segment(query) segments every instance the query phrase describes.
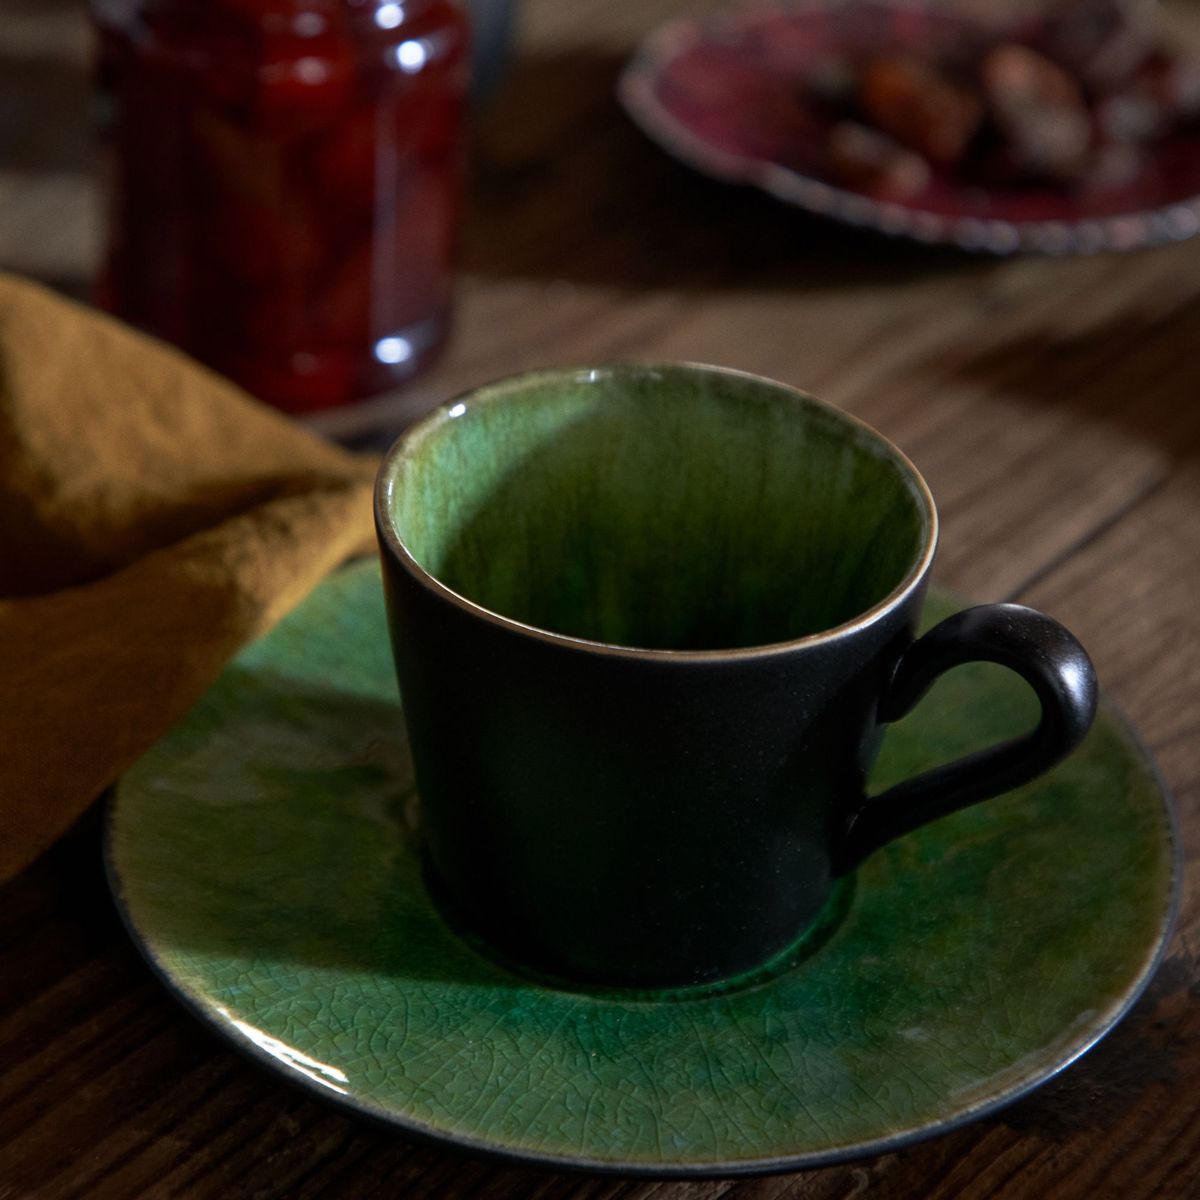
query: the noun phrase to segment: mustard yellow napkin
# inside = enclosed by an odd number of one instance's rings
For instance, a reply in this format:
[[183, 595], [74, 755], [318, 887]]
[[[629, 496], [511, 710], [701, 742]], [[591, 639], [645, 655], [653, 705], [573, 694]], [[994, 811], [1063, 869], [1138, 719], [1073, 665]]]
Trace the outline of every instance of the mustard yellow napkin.
[[337, 563], [372, 546], [370, 496], [375, 464], [322, 442], [171, 349], [27, 282], [0, 275], [0, 880], [14, 875], [71, 826], [96, 797], [184, 714], [239, 646], [268, 628]]

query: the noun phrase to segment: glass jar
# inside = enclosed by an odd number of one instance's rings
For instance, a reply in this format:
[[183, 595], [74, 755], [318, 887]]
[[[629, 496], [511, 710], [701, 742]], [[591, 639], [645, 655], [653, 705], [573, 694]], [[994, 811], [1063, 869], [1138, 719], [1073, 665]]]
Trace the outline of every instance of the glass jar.
[[98, 288], [99, 303], [123, 318], [182, 347], [268, 402], [293, 413], [340, 405], [397, 386], [426, 366], [445, 340], [450, 315], [452, 258], [461, 192], [463, 103], [467, 72], [466, 18], [456, 0], [91, 0], [99, 38], [99, 91], [106, 110], [107, 247]]

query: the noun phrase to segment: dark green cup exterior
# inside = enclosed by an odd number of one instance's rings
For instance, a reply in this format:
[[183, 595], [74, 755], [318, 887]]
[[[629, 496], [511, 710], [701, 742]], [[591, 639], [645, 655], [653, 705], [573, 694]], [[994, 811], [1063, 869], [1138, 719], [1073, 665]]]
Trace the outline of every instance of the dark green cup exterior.
[[[716, 367], [620, 365], [538, 373], [479, 389], [433, 414], [394, 445], [380, 472], [376, 509], [390, 628], [415, 768], [431, 889], [450, 918], [506, 959], [555, 978], [636, 988], [688, 986], [736, 977], [782, 954], [818, 916], [839, 873], [904, 828], [1000, 789], [979, 784], [981, 763], [906, 800], [907, 823], [863, 822], [865, 777], [880, 738], [880, 707], [910, 708], [937, 672], [969, 656], [1008, 661], [1001, 653], [963, 653], [961, 636], [911, 668], [913, 694], [894, 702], [888, 693], [911, 651], [936, 544], [938, 519], [927, 486], [899, 451], [854, 419], [785, 386]], [[825, 562], [788, 558], [787, 541], [803, 535], [806, 507], [818, 512]], [[829, 479], [797, 475], [795, 504], [782, 503], [805, 444]], [[662, 636], [648, 648], [589, 638], [589, 630]], [[620, 588], [622, 575], [645, 605], [617, 597], [592, 607], [587, 597]], [[476, 603], [481, 595], [502, 597], [525, 621]], [[571, 582], [573, 538], [589, 565], [582, 581]], [[675, 585], [710, 544], [717, 561]], [[537, 627], [538, 605], [574, 632]], [[1040, 771], [1080, 731], [1073, 729], [1035, 764]], [[750, 617], [739, 615], [737, 587], [745, 587]], [[634, 543], [666, 514], [648, 546]], [[734, 645], [696, 648], [724, 633]], [[759, 632], [766, 644], [739, 644]], [[831, 628], [805, 628], [825, 616]]]

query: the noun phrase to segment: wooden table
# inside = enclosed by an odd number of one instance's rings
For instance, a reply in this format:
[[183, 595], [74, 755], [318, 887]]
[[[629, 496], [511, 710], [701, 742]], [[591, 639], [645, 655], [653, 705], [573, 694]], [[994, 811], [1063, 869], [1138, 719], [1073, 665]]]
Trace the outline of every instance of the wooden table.
[[[1093, 651], [1104, 685], [1141, 728], [1177, 797], [1190, 865], [1200, 845], [1200, 241], [1118, 258], [992, 261], [895, 245], [811, 220], [759, 196], [709, 183], [670, 161], [634, 130], [613, 101], [614, 75], [639, 34], [684, 5], [678, 0], [531, 0], [526, 7], [520, 64], [478, 131], [456, 342], [442, 366], [408, 394], [375, 407], [370, 418], [387, 429], [471, 383], [537, 364], [619, 359], [698, 359], [741, 367], [806, 387], [864, 417], [911, 452], [939, 499], [944, 523], [940, 581], [974, 598], [1025, 600], [1062, 618]], [[537, 1197], [541, 1200], [750, 1197], [1168, 1198], [1200, 1195], [1200, 897], [1189, 887], [1167, 962], [1125, 1023], [1056, 1081], [998, 1115], [933, 1141], [857, 1164], [765, 1180], [661, 1183], [553, 1175], [478, 1162], [410, 1142], [327, 1109], [243, 1061], [188, 1017], [152, 979], [117, 924], [101, 873], [94, 818], [3, 892], [0, 915], [0, 1200], [135, 1197]], [[0, 7], [0, 264], [84, 294], [97, 235], [85, 132], [87, 40], [78, 4], [64, 0], [2, 0]]]

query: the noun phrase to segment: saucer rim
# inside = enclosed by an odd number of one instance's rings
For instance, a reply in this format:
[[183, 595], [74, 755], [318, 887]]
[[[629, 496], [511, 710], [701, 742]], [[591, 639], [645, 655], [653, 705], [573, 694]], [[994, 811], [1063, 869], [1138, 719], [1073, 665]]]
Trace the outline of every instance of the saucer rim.
[[[948, 1117], [890, 1135], [824, 1150], [751, 1159], [678, 1162], [619, 1161], [504, 1147], [495, 1142], [435, 1129], [410, 1116], [346, 1093], [340, 1096], [292, 1069], [220, 1020], [202, 1001], [185, 990], [157, 954], [152, 941], [142, 936], [126, 903], [124, 887], [116, 860], [116, 830], [121, 781], [117, 781], [104, 796], [102, 859], [107, 884], [121, 922], [134, 947], [172, 998], [224, 1045], [266, 1071], [273, 1078], [334, 1109], [425, 1144], [510, 1166], [583, 1174], [661, 1180], [744, 1178], [808, 1170], [854, 1162], [905, 1149], [993, 1115], [1047, 1084], [1091, 1050], [1123, 1020], [1144, 993], [1165, 959], [1181, 908], [1184, 856], [1175, 799], [1143, 737], [1118, 704], [1102, 691], [1099, 710], [1113, 722], [1155, 785], [1170, 857], [1170, 880], [1158, 934], [1141, 970], [1106, 1019], [1084, 1030], [1082, 1040], [1047, 1070], [1037, 1070], [991, 1098]], [[932, 593], [962, 603], [959, 594], [934, 586]], [[707, 1004], [720, 997], [692, 1001]], [[553, 990], [534, 984], [538, 991]]]

